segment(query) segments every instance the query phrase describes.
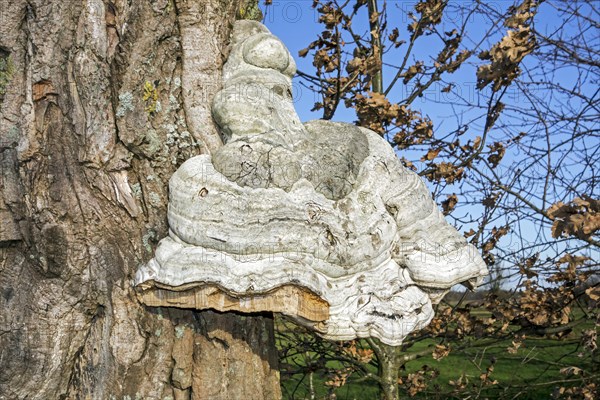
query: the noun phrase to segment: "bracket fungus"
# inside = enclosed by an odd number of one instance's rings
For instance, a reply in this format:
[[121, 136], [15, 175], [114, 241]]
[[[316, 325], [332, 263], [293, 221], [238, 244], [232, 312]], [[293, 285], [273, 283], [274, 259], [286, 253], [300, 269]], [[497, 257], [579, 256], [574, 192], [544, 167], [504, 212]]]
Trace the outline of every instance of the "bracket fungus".
[[280, 313], [332, 340], [374, 337], [389, 345], [399, 345], [410, 332], [425, 327], [433, 317], [432, 305], [454, 284], [465, 283], [475, 286], [488, 271], [477, 251], [443, 217], [422, 180], [414, 173], [404, 168], [391, 147], [374, 132], [349, 124], [324, 121], [301, 123], [295, 111], [291, 94], [291, 82], [296, 66], [286, 47], [261, 24], [255, 21], [241, 20], [234, 25], [230, 56], [223, 69], [223, 88], [214, 98], [212, 112], [226, 143], [212, 155], [200, 155], [187, 160], [171, 177], [168, 211], [169, 235], [160, 242], [153, 259], [139, 269], [135, 281], [141, 301], [148, 305], [246, 312], [270, 311]]

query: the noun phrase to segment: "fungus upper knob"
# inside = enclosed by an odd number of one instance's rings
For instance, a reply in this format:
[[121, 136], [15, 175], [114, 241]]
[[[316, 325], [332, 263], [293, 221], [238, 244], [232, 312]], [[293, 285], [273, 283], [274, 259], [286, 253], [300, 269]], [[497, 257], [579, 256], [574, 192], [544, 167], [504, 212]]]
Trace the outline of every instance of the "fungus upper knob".
[[290, 72], [285, 70], [290, 66], [290, 55], [284, 44], [274, 36], [270, 34], [258, 34], [247, 39], [244, 44], [243, 53], [244, 61], [249, 64], [263, 68], [270, 68], [284, 73], [289, 76]]

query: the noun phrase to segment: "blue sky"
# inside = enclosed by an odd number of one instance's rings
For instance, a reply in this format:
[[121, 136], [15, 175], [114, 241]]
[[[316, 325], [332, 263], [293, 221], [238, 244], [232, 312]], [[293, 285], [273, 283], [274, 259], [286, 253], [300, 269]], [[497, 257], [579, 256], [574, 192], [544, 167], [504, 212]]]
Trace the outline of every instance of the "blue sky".
[[[312, 0], [273, 0], [272, 5], [266, 10], [264, 22], [267, 27], [286, 44], [297, 62], [299, 70], [309, 73], [314, 73], [311, 57], [302, 58], [298, 56], [298, 51], [307, 47], [324, 28], [318, 22], [318, 14], [312, 7]], [[452, 93], [441, 93], [444, 83], [440, 82], [434, 85], [426, 92], [424, 97], [415, 101], [412, 106], [431, 118], [437, 128], [441, 128], [449, 117], [454, 118], [454, 110], [451, 103], [458, 100], [457, 92], [476, 103], [481, 100], [476, 89], [475, 65], [464, 65], [457, 72], [449, 76], [456, 85]], [[468, 30], [464, 44], [468, 45], [486, 36], [481, 49], [487, 49], [505, 33], [504, 29], [492, 35], [486, 35], [486, 31], [490, 25], [490, 21], [494, 19], [492, 15], [466, 15], [475, 2], [451, 0], [446, 10], [441, 29], [450, 30], [468, 17]], [[406, 27], [410, 21], [408, 14], [417, 2], [413, 0], [393, 0], [387, 2], [389, 26], [397, 26], [406, 40]], [[321, 117], [321, 112], [310, 112], [314, 103], [320, 99], [312, 92], [299, 84], [299, 78], [295, 78], [294, 91], [297, 111], [303, 121]], [[536, 19], [536, 28], [544, 32], [553, 32], [562, 20], [551, 5], [543, 4]], [[428, 59], [436, 54], [440, 47], [438, 41], [433, 38], [421, 38], [415, 52], [416, 59]], [[500, 13], [504, 12], [514, 1], [504, 1], [486, 2], [487, 6]], [[340, 109], [333, 119], [350, 122], [355, 119], [353, 111]], [[399, 57], [403, 54], [404, 46], [395, 53], [391, 52], [385, 55], [385, 62], [392, 64], [399, 64]], [[359, 32], [366, 31], [366, 18], [362, 15], [353, 22], [354, 29]], [[516, 90], [509, 89], [506, 99], [514, 103], [519, 103], [524, 100]], [[574, 77], [568, 70], [556, 71], [554, 78], [565, 82]], [[397, 85], [389, 96], [392, 101], [401, 95], [403, 90], [408, 90], [402, 85]], [[395, 71], [393, 68], [385, 68], [384, 84], [389, 83]], [[579, 28], [573, 23], [566, 28], [574, 31]], [[594, 90], [589, 84], [582, 89]], [[457, 8], [459, 4], [463, 10]]]
[[[314, 72], [310, 55], [305, 58], [298, 57], [298, 51], [307, 47], [310, 42], [316, 39], [323, 28], [318, 22], [318, 14], [312, 7], [312, 0], [286, 1], [280, 1], [274, 0], [272, 5], [267, 10], [264, 21], [265, 25], [288, 46], [298, 65], [299, 70], [309, 73]], [[450, 101], [456, 98], [452, 93], [447, 94], [441, 93], [442, 82], [429, 89], [425, 97], [416, 101], [413, 105], [433, 119], [444, 118], [451, 112], [451, 107], [445, 110], [431, 100]], [[310, 112], [314, 102], [320, 100], [306, 88], [300, 86], [296, 77], [295, 84], [295, 97], [298, 114], [303, 121], [321, 117], [320, 112]], [[410, 21], [407, 14], [413, 7], [416, 1], [388, 1], [389, 25], [398, 26], [402, 34]], [[474, 68], [463, 68], [453, 75], [454, 79], [460, 83], [460, 92], [472, 99], [476, 96]], [[436, 41], [423, 38], [420, 45], [415, 52], [416, 57], [432, 57], [440, 48]], [[474, 37], [482, 35], [486, 25], [485, 17], [479, 16], [469, 16], [470, 34]], [[466, 17], [464, 12], [449, 9], [446, 14], [445, 24], [448, 29], [459, 23]], [[350, 122], [355, 118], [353, 111], [339, 110], [336, 114], [335, 119]], [[366, 19], [362, 14], [353, 24], [357, 31], [366, 31]], [[385, 58], [388, 63], [393, 64], [395, 54], [399, 56], [405, 48], [400, 48], [397, 52], [386, 54]], [[384, 82], [390, 82], [394, 72], [394, 68], [388, 68], [384, 77]], [[503, 1], [498, 3], [496, 7], [499, 11], [504, 9], [507, 2]], [[407, 90], [401, 85], [396, 85], [396, 90]], [[397, 97], [400, 93], [392, 91], [390, 97]]]

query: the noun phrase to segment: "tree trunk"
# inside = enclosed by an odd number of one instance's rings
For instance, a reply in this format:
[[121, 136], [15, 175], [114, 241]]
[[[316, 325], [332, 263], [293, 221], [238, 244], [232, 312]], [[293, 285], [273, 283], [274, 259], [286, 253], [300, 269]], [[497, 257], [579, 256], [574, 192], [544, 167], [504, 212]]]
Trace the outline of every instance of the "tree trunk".
[[380, 396], [381, 400], [399, 400], [398, 376], [399, 370], [402, 364], [401, 355], [401, 347], [387, 345], [375, 338], [371, 338], [367, 341], [374, 351], [378, 362], [378, 372], [380, 391]]
[[210, 102], [221, 83], [221, 69], [237, 1], [221, 0], [3, 0], [0, 16], [0, 171], [0, 399], [272, 399], [281, 397], [271, 315], [248, 316], [141, 306], [130, 283], [138, 265], [149, 260], [159, 239], [166, 235], [167, 179], [189, 156], [216, 149], [221, 143], [210, 115]]

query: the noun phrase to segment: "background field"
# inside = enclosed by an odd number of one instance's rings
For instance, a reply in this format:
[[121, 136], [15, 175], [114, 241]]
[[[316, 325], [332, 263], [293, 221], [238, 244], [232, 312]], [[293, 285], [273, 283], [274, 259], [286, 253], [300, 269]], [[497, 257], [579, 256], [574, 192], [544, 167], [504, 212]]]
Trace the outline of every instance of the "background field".
[[[578, 387], [584, 379], [599, 383], [599, 359], [581, 346], [580, 339], [582, 330], [596, 329], [592, 321], [586, 320], [558, 339], [557, 335], [531, 336], [524, 339], [516, 349], [511, 338], [502, 339], [469, 337], [458, 340], [448, 339], [443, 342], [452, 349], [447, 357], [436, 360], [429, 354], [406, 363], [399, 374], [401, 381], [400, 398], [439, 399], [490, 398], [509, 399], [549, 399], [558, 395], [559, 387]], [[285, 399], [326, 399], [351, 400], [378, 399], [379, 388], [376, 381], [367, 374], [378, 374], [375, 360], [365, 365], [365, 371], [356, 371], [349, 375], [344, 385], [336, 388], [331, 385], [336, 375], [335, 371], [344, 370], [349, 364], [339, 357], [338, 345], [325, 342], [281, 319], [277, 322], [278, 334], [278, 346], [282, 354], [282, 387]], [[438, 338], [419, 340], [405, 354], [419, 353], [440, 342]], [[473, 308], [471, 312], [481, 318], [491, 313], [481, 308]], [[362, 340], [357, 346], [368, 351], [370, 345]], [[416, 393], [410, 393], [410, 388], [422, 384], [423, 388]], [[482, 379], [492, 365], [493, 370]], [[510, 329], [516, 332], [520, 327], [515, 326]]]

